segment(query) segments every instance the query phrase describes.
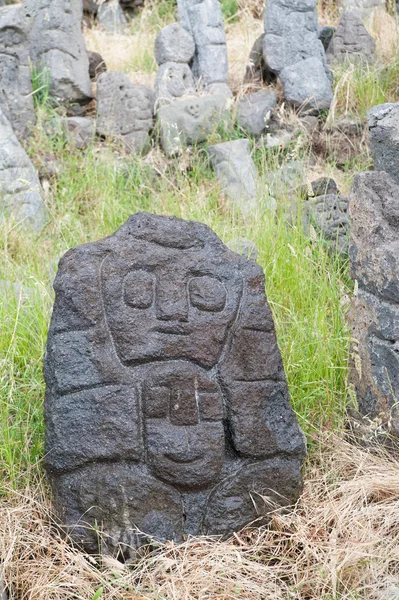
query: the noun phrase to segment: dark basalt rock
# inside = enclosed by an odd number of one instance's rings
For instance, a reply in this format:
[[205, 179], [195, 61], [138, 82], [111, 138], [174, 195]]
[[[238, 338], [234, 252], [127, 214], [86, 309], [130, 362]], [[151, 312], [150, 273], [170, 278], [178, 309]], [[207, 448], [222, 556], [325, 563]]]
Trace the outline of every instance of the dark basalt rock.
[[103, 528], [107, 552], [121, 550], [127, 557], [150, 536], [179, 542], [188, 534], [228, 534], [256, 520], [265, 521], [273, 501], [286, 506], [296, 501], [301, 489], [301, 465], [306, 445], [291, 406], [272, 317], [264, 291], [264, 276], [261, 267], [229, 250], [206, 225], [142, 213], [133, 215], [117, 232], [107, 238], [72, 249], [61, 259], [55, 283], [56, 298], [50, 327], [45, 360], [46, 395], [45, 406], [46, 430], [45, 465], [50, 479], [59, 516], [68, 527], [73, 538], [92, 552], [99, 552], [97, 533], [87, 525]]

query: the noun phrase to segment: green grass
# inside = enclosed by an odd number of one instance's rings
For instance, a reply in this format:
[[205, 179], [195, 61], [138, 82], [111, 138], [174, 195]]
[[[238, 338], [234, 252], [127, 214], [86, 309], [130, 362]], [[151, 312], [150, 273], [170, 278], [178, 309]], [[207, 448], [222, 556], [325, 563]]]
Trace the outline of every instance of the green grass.
[[[348, 332], [341, 300], [348, 292], [347, 267], [341, 260], [328, 254], [321, 241], [308, 239], [299, 226], [289, 226], [280, 209], [276, 217], [266, 209], [247, 221], [221, 197], [219, 186], [209, 165], [205, 146], [193, 151], [188, 170], [181, 170], [180, 161], [170, 162], [166, 169], [162, 158], [152, 166], [142, 159], [128, 158], [115, 166], [113, 148], [102, 158], [91, 149], [84, 153], [69, 151], [62, 137], [46, 137], [39, 118], [39, 126], [30, 146], [31, 155], [50, 154], [59, 161], [61, 171], [48, 200], [50, 222], [39, 236], [19, 235], [11, 226], [1, 229], [0, 280], [14, 280], [32, 291], [25, 303], [18, 302], [10, 293], [0, 312], [0, 351], [1, 361], [0, 418], [4, 426], [0, 428], [0, 472], [3, 485], [18, 488], [29, 483], [31, 466], [42, 457], [43, 441], [42, 405], [44, 393], [42, 363], [53, 297], [51, 284], [58, 258], [72, 246], [101, 238], [115, 231], [132, 213], [143, 210], [206, 222], [226, 242], [238, 235], [253, 240], [259, 249], [259, 262], [265, 270], [268, 297], [275, 317], [278, 339], [282, 352], [294, 407], [306, 431], [320, 426], [339, 427], [342, 422], [345, 404], [345, 382], [348, 351]], [[289, 159], [290, 155], [257, 151], [256, 160], [263, 175], [275, 168], [279, 161]]]

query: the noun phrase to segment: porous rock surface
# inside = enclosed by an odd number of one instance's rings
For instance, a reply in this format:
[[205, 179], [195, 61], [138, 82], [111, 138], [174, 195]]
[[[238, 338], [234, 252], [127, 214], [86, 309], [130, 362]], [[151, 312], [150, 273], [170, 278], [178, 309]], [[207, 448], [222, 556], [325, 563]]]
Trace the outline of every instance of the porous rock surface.
[[375, 42], [365, 27], [361, 18], [354, 13], [349, 11], [345, 11], [327, 49], [326, 55], [329, 63], [346, 61], [351, 62], [372, 62], [375, 50]]
[[156, 61], [159, 66], [165, 63], [170, 62], [184, 63], [188, 64], [193, 59], [195, 52], [195, 43], [191, 34], [178, 23], [172, 23], [163, 28], [158, 34], [155, 41], [155, 57]]
[[12, 216], [16, 221], [24, 226], [30, 227], [39, 232], [45, 222], [45, 209], [41, 194], [41, 186], [35, 170], [29, 158], [19, 142], [7, 118], [0, 110], [0, 216]]
[[20, 6], [7, 6], [0, 11], [0, 108], [10, 122], [17, 136], [22, 140], [30, 132], [36, 121], [33, 103], [32, 88], [29, 60], [29, 50], [26, 25], [24, 21], [24, 16]]
[[371, 153], [373, 157], [376, 170], [387, 172], [399, 184], [399, 103], [386, 103], [372, 108], [368, 114], [368, 121]]
[[248, 95], [239, 100], [237, 106], [237, 121], [244, 130], [251, 135], [259, 136], [266, 128], [271, 116], [271, 111], [276, 105], [276, 93], [272, 90], [262, 90]]
[[237, 206], [246, 216], [252, 213], [256, 207], [259, 190], [259, 179], [257, 169], [251, 156], [250, 147], [250, 143], [248, 139], [240, 139], [213, 145], [208, 147], [211, 163], [221, 184], [225, 195], [232, 201], [233, 205]]
[[98, 534], [86, 525], [95, 525], [106, 533], [104, 551], [115, 552], [121, 545], [125, 553], [146, 541], [145, 534], [178, 542], [190, 534], [216, 534], [227, 535], [258, 518], [262, 523], [270, 509], [269, 499], [283, 505], [294, 503], [301, 489], [301, 465], [305, 450], [304, 440], [290, 402], [271, 312], [265, 295], [263, 271], [258, 265], [230, 251], [206, 225], [138, 212], [114, 234], [100, 241], [73, 248], [62, 257], [54, 285], [56, 293], [45, 358], [46, 397], [45, 404], [46, 432], [45, 464], [53, 489], [56, 507], [62, 522], [68, 525], [73, 539], [84, 544], [88, 551], [98, 552]]
[[225, 96], [209, 95], [210, 96], [189, 97], [178, 100], [169, 105], [160, 108], [157, 115], [162, 147], [169, 157], [180, 153], [185, 145], [195, 144], [195, 143], [206, 140], [207, 136], [215, 129], [220, 122], [231, 120], [230, 101]]
[[22, 5], [26, 24], [29, 29], [29, 45], [30, 57], [33, 63], [38, 69], [48, 69], [50, 80], [50, 96], [59, 102], [77, 102], [84, 103], [92, 99], [92, 94], [89, 73], [89, 63], [81, 27], [82, 15], [82, 0], [23, 0]]
[[263, 41], [263, 50], [265, 62], [272, 71], [277, 74], [282, 82], [286, 99], [295, 106], [301, 106], [305, 104], [310, 108], [318, 110], [329, 108], [333, 97], [331, 83], [331, 77], [327, 64], [324, 49], [322, 43], [319, 39], [319, 29], [316, 11], [317, 0], [267, 0], [264, 18], [265, 24], [265, 35]]
[[177, 0], [181, 26], [191, 34], [195, 42], [195, 52], [192, 64], [193, 74], [197, 84], [207, 89], [211, 93], [232, 96], [228, 84], [228, 63], [226, 41], [221, 6], [218, 0]]
[[145, 150], [149, 143], [149, 133], [153, 126], [154, 102], [154, 93], [152, 89], [142, 85], [133, 84], [123, 73], [109, 71], [100, 75], [97, 81], [97, 113], [96, 130], [99, 135], [113, 137], [121, 140], [128, 151], [135, 153]]
[[370, 418], [378, 417], [392, 434], [399, 435], [399, 422], [397, 402], [399, 391], [399, 187], [386, 172], [370, 172], [357, 175], [354, 181], [350, 196], [349, 212], [351, 223], [350, 253], [352, 277], [357, 283], [357, 292], [354, 297], [350, 315], [350, 321], [352, 328], [352, 342], [349, 380], [355, 391], [360, 412]]

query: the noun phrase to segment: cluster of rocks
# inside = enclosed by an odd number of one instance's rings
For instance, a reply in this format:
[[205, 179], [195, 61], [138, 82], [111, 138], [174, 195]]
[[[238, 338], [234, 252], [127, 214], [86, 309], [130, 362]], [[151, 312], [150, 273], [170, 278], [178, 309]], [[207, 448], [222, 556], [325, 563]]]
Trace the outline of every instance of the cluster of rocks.
[[135, 12], [144, 5], [144, 0], [83, 0], [83, 9], [87, 15], [96, 17], [99, 26], [108, 32], [114, 34], [122, 33], [128, 24], [128, 18], [134, 15]]

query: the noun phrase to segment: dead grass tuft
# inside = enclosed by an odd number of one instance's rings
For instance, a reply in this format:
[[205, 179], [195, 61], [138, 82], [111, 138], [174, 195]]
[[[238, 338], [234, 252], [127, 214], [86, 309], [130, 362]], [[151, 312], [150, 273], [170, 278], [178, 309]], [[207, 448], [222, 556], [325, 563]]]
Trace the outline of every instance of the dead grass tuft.
[[399, 596], [399, 462], [383, 453], [372, 454], [330, 434], [313, 441], [312, 463], [308, 464], [303, 495], [294, 512], [288, 514], [274, 513], [270, 528], [241, 532], [226, 543], [204, 538], [191, 539], [181, 546], [166, 543], [133, 567], [126, 566], [113, 559], [103, 560], [101, 569], [92, 558], [69, 546], [58, 533], [50, 514], [43, 490], [38, 489], [21, 494], [13, 493], [0, 507], [0, 555], [5, 580], [12, 585], [16, 599], [43, 600], [92, 599], [94, 595], [109, 600], [156, 600], [192, 600], [244, 598], [253, 600], [276, 599], [314, 600], [341, 599], [393, 600]]

